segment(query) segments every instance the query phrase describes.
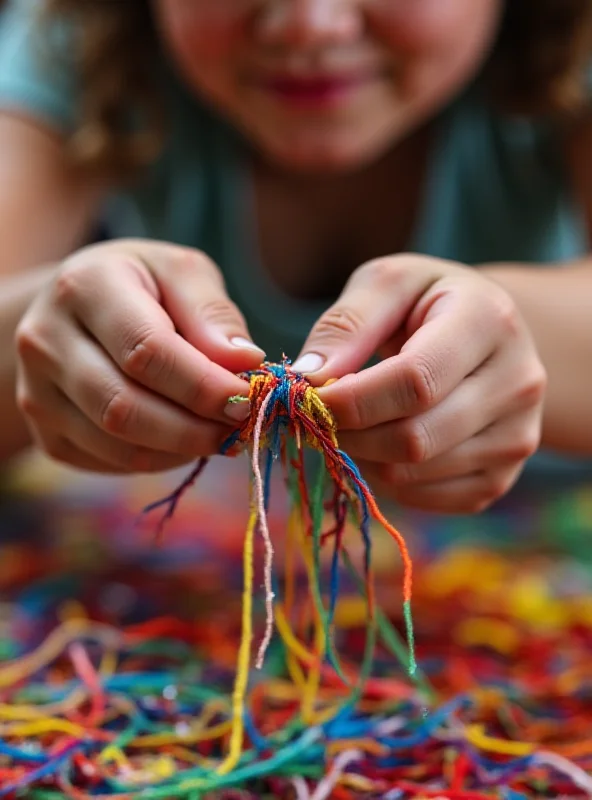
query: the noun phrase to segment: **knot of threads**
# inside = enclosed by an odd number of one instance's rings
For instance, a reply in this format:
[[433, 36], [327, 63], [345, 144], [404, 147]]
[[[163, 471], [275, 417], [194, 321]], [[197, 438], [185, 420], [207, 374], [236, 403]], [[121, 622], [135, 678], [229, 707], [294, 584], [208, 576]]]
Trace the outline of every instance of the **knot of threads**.
[[241, 375], [250, 382], [250, 391], [248, 399], [243, 397], [230, 398], [230, 402], [249, 402], [250, 414], [240, 428], [227, 439], [222, 448], [222, 453], [232, 454], [242, 447], [253, 444], [258, 423], [261, 422], [261, 447], [269, 447], [275, 457], [281, 456], [282, 436], [294, 437], [299, 447], [303, 436], [308, 446], [323, 452], [328, 444], [337, 450], [336, 426], [333, 416], [307, 379], [291, 369], [289, 361], [285, 359], [281, 364], [265, 363], [258, 369]]
[[[256, 661], [257, 668], [262, 668], [275, 627], [283, 640], [292, 676], [296, 676], [302, 692], [302, 715], [312, 720], [319, 711], [315, 706], [315, 698], [326, 661], [351, 692], [348, 705], [353, 708], [372, 669], [375, 640], [375, 607], [372, 575], [370, 526], [372, 518], [381, 524], [397, 543], [403, 560], [403, 605], [409, 650], [408, 667], [411, 676], [416, 672], [411, 605], [412, 565], [403, 537], [382, 515], [370, 490], [356, 465], [338, 446], [335, 419], [311, 384], [284, 359], [281, 364], [265, 363], [258, 369], [243, 375], [250, 385], [249, 398], [233, 397], [230, 402], [249, 402], [250, 413], [244, 422], [223, 444], [221, 452], [230, 456], [246, 449], [251, 454], [251, 508], [244, 541], [242, 631], [232, 705], [232, 731], [228, 756], [218, 769], [219, 774], [227, 774], [239, 764], [243, 745], [246, 695], [248, 686], [253, 630], [254, 539], [256, 531], [262, 536], [265, 549], [264, 579], [266, 606], [266, 624]], [[313, 642], [301, 641], [293, 630], [292, 618], [295, 614], [295, 583], [293, 558], [286, 559], [283, 597], [278, 601], [278, 590], [274, 588], [273, 563], [274, 550], [267, 519], [273, 463], [278, 461], [282, 464], [290, 494], [291, 508], [286, 537], [298, 548], [306, 569], [314, 618]], [[340, 562], [354, 575], [366, 602], [367, 614], [367, 644], [358, 684], [352, 687], [335, 651], [331, 633], [339, 590]], [[186, 480], [169, 496], [145, 509], [166, 508], [158, 530], [172, 515], [182, 495], [203, 471], [208, 459], [201, 459]], [[363, 578], [356, 573], [345, 542], [348, 517], [352, 517], [363, 544]], [[306, 446], [321, 453], [318, 477], [310, 486], [303, 453]], [[328, 593], [323, 585], [320, 549], [331, 544], [333, 548], [330, 563]], [[325, 717], [327, 725], [336, 718], [336, 712]]]

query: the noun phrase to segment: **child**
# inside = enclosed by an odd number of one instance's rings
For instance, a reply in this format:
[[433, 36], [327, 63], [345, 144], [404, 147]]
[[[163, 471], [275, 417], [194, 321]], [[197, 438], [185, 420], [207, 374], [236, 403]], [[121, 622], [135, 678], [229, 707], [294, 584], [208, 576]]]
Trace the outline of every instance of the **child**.
[[[84, 469], [113, 472], [165, 470], [215, 449], [244, 406], [226, 406], [227, 397], [247, 390], [235, 373], [286, 352], [317, 386], [339, 379], [320, 391], [339, 419], [342, 443], [377, 487], [405, 505], [445, 512], [480, 511], [509, 490], [539, 443], [571, 455], [592, 454], [592, 264], [587, 257], [586, 236], [592, 229], [592, 125], [587, 117], [585, 76], [592, 30], [592, 6], [584, 0], [402, 0], [141, 0], [107, 3], [102, 0], [12, 0], [5, 11], [0, 38], [0, 224], [4, 286], [1, 314], [4, 354], [17, 327], [18, 408], [6, 400], [15, 375], [15, 356], [3, 355], [2, 451], [6, 457], [25, 443], [22, 416], [35, 442], [55, 458]], [[114, 240], [78, 252], [101, 215]], [[378, 364], [362, 368], [377, 353]]]

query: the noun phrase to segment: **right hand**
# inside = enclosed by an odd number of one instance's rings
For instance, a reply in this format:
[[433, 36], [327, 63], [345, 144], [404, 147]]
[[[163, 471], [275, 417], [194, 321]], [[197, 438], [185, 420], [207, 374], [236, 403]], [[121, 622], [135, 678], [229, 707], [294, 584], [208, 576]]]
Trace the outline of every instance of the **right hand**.
[[55, 459], [85, 470], [114, 473], [149, 472], [171, 469], [201, 456], [216, 454], [224, 438], [248, 411], [247, 404], [227, 405], [228, 397], [248, 394], [248, 383], [235, 376], [237, 372], [258, 367], [265, 354], [251, 342], [243, 317], [226, 295], [221, 273], [207, 257], [198, 251], [163, 243], [134, 240], [119, 240], [82, 249], [64, 262], [46, 289], [38, 296], [24, 316], [17, 330], [17, 401], [37, 445]]

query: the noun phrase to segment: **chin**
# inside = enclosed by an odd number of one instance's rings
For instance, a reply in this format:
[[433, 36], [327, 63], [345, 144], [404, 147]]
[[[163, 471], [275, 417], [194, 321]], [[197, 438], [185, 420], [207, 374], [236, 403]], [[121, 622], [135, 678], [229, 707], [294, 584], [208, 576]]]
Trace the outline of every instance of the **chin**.
[[378, 160], [396, 143], [391, 136], [387, 137], [352, 136], [320, 138], [316, 140], [310, 139], [301, 139], [288, 135], [284, 137], [260, 138], [258, 142], [258, 150], [265, 159], [276, 164], [286, 170], [311, 173], [344, 173], [359, 170]]

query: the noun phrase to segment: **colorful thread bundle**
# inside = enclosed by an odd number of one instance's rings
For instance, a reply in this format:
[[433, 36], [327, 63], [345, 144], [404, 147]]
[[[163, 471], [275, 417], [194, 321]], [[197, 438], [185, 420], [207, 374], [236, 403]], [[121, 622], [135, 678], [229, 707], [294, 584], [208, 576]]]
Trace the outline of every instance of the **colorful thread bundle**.
[[[97, 607], [96, 586], [82, 580], [76, 590], [67, 575], [32, 585], [24, 558], [22, 585], [12, 576], [11, 626], [0, 629], [0, 647], [12, 659], [0, 666], [0, 797], [26, 796], [36, 800], [114, 798], [251, 800], [268, 797], [302, 800], [352, 800], [358, 798], [466, 800], [592, 797], [592, 587], [589, 576], [556, 561], [512, 562], [488, 552], [454, 552], [416, 569], [414, 602], [421, 623], [417, 633], [418, 670], [381, 604], [402, 628], [410, 622], [392, 606], [392, 571], [374, 597], [369, 555], [370, 517], [376, 510], [353, 465], [337, 450], [330, 417], [298, 375], [284, 381], [287, 365], [269, 366], [250, 377], [253, 415], [226, 445], [232, 451], [252, 441], [252, 509], [243, 559], [228, 562], [228, 585], [219, 587], [219, 613], [211, 619], [201, 589], [209, 564], [195, 565], [193, 590], [181, 603], [193, 619], [187, 623], [166, 608], [166, 582], [136, 569], [125, 578], [130, 590], [154, 604], [163, 601], [160, 617], [136, 622]], [[264, 527], [270, 498], [265, 494], [274, 457], [284, 462], [293, 499], [281, 580], [269, 569], [273, 555]], [[255, 595], [245, 591], [242, 609], [230, 590], [235, 569], [244, 571], [246, 590], [256, 583], [252, 561], [260, 529], [264, 561], [261, 625]], [[348, 509], [355, 512], [363, 543], [362, 574], [358, 575], [345, 530]], [[322, 450], [323, 467], [310, 493], [300, 440]], [[242, 633], [242, 657], [255, 639], [263, 666], [235, 674], [235, 651]], [[185, 489], [205, 465], [200, 463], [188, 481], [162, 503], [169, 517]], [[326, 504], [324, 475], [330, 473], [333, 489]], [[269, 638], [271, 619], [280, 635]], [[411, 586], [408, 560], [402, 574]]]
[[[334, 648], [331, 631], [339, 590], [339, 569], [342, 558], [353, 569], [344, 543], [348, 512], [355, 520], [364, 544], [364, 591], [368, 613], [368, 638], [360, 684], [351, 691], [348, 712], [352, 712], [372, 665], [375, 641], [375, 606], [371, 559], [370, 519], [378, 521], [398, 544], [404, 565], [403, 605], [409, 648], [409, 672], [412, 676], [416, 670], [411, 613], [412, 564], [403, 537], [383, 516], [356, 465], [338, 448], [333, 417], [309, 382], [291, 369], [285, 358], [282, 364], [267, 363], [245, 376], [250, 381], [250, 413], [244, 423], [223, 445], [222, 453], [231, 454], [250, 447], [252, 472], [251, 509], [245, 537], [242, 633], [233, 699], [233, 725], [229, 754], [217, 771], [224, 776], [240, 763], [244, 731], [244, 705], [248, 682], [252, 638], [254, 533], [260, 530], [265, 550], [264, 583], [265, 587], [266, 629], [258, 651], [256, 666], [261, 669], [273, 634], [275, 604], [275, 622], [289, 654], [290, 673], [303, 692], [302, 715], [309, 723], [318, 718], [319, 709], [315, 708], [315, 694], [326, 658], [344, 684], [350, 686]], [[273, 575], [273, 546], [267, 523], [271, 471], [274, 461], [282, 461], [291, 495], [291, 514], [287, 530], [292, 551], [287, 566], [283, 603], [273, 603], [278, 592]], [[303, 554], [308, 574], [314, 631], [312, 642], [306, 643], [293, 632], [292, 619], [296, 600], [293, 561], [295, 547]], [[187, 480], [170, 496], [148, 507], [147, 513], [165, 505], [166, 512], [159, 528], [171, 517], [182, 494], [201, 474], [208, 460], [202, 458]], [[325, 607], [321, 582], [321, 548], [333, 543], [328, 609]], [[304, 445], [322, 454], [317, 481], [310, 491], [304, 457]], [[323, 531], [327, 476], [330, 480], [329, 526]], [[329, 720], [347, 710], [331, 707], [323, 710], [319, 718]], [[266, 461], [262, 470], [260, 463], [262, 452]], [[244, 402], [246, 398], [231, 398], [235, 402]]]

